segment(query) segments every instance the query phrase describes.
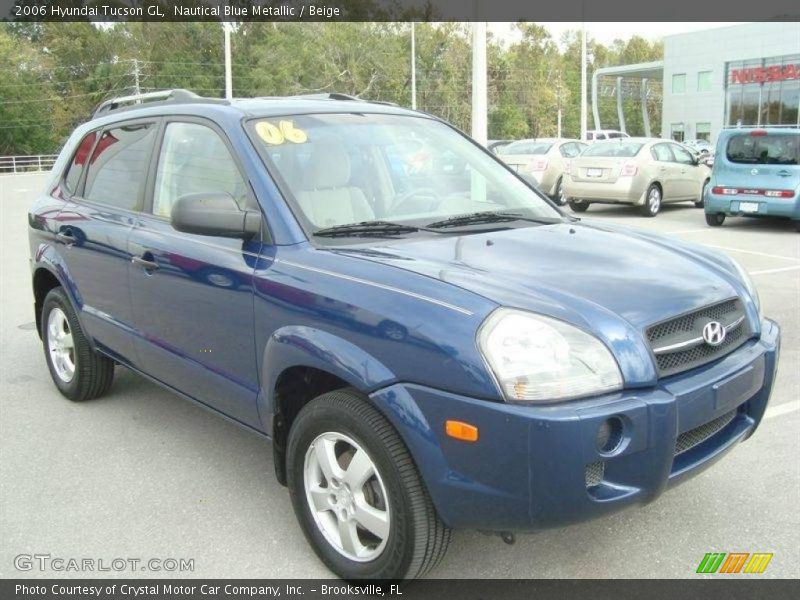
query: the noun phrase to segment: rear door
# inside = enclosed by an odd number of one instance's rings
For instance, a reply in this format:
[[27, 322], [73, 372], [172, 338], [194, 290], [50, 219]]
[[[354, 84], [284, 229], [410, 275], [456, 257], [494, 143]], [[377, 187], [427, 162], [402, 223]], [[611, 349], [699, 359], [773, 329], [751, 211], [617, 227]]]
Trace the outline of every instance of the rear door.
[[679, 168], [674, 155], [671, 149], [671, 144], [665, 143], [654, 144], [651, 153], [656, 165], [656, 176], [662, 187], [663, 201], [675, 200], [678, 196], [680, 188], [680, 177]]
[[[66, 178], [66, 187], [75, 190], [69, 202], [60, 213], [58, 239], [70, 276], [74, 282], [83, 325], [96, 344], [118, 359], [136, 363], [135, 346], [131, 328], [133, 319], [130, 301], [128, 275], [129, 254], [127, 250], [128, 237], [136, 217], [143, 205], [147, 170], [152, 154], [159, 123], [158, 119], [125, 121], [89, 134], [81, 143]], [[82, 172], [78, 181], [69, 181], [71, 174], [81, 164]]]
[[173, 229], [170, 223], [171, 208], [181, 196], [206, 192], [224, 192], [230, 194], [242, 208], [258, 208], [248, 181], [235, 158], [227, 138], [214, 124], [200, 119], [166, 119], [158, 154], [154, 160], [149, 181], [150, 197], [146, 213], [139, 216], [130, 234], [129, 251], [135, 261], [130, 264], [131, 294], [135, 326], [140, 333], [138, 350], [143, 370], [159, 380], [247, 425], [259, 427], [256, 402], [259, 387], [254, 337], [253, 292], [252, 274], [262, 242], [182, 233]]

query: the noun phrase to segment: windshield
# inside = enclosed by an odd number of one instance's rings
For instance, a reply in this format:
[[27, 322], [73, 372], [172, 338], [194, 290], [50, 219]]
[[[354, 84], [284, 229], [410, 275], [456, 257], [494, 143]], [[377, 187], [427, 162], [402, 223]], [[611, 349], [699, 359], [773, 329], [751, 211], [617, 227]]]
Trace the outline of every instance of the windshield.
[[553, 141], [535, 141], [524, 140], [512, 143], [500, 149], [498, 153], [502, 155], [542, 155], [547, 153], [553, 145]]
[[590, 146], [583, 152], [581, 156], [610, 157], [622, 157], [627, 158], [636, 156], [644, 144], [640, 143], [623, 141], [615, 141], [611, 142], [599, 142]]
[[735, 163], [762, 164], [797, 165], [800, 142], [800, 134], [792, 133], [782, 134], [781, 133], [760, 135], [746, 134], [733, 136], [728, 142], [726, 152], [728, 160]]
[[[273, 174], [284, 187], [295, 214], [308, 233], [359, 223], [383, 222], [421, 227], [457, 216], [488, 212], [505, 212], [533, 219], [562, 219], [560, 213], [489, 155], [449, 126], [429, 118], [379, 114], [316, 114], [260, 119], [249, 123], [250, 133]], [[405, 231], [395, 226], [392, 233], [399, 235]]]

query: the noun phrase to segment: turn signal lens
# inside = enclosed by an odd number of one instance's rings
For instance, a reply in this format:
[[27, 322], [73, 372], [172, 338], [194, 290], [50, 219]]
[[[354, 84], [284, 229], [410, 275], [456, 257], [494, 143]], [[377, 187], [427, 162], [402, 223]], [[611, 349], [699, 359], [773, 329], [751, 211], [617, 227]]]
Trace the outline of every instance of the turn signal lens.
[[445, 424], [445, 431], [448, 436], [463, 441], [472, 442], [476, 442], [479, 436], [477, 427], [464, 422], [453, 420], [447, 420]]

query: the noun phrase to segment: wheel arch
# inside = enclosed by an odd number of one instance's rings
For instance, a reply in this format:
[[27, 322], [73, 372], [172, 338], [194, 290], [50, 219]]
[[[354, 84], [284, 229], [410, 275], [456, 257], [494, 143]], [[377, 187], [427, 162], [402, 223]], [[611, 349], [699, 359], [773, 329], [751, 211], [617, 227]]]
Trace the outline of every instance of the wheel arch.
[[278, 330], [270, 336], [263, 354], [261, 373], [261, 393], [259, 399], [259, 414], [265, 430], [272, 438], [275, 473], [280, 483], [286, 484], [285, 450], [289, 432], [294, 419], [304, 405], [321, 394], [338, 389], [349, 387], [367, 396], [373, 391], [398, 381], [395, 375], [377, 359], [353, 343], [329, 332], [306, 326], [287, 326]]
[[63, 269], [46, 260], [42, 260], [38, 263], [33, 272], [32, 279], [32, 287], [34, 296], [35, 316], [36, 327], [40, 338], [42, 339], [41, 314], [45, 298], [50, 291], [57, 287], [62, 287], [66, 294], [84, 331], [79, 308], [80, 304], [75, 287], [68, 284], [69, 280], [64, 275]]

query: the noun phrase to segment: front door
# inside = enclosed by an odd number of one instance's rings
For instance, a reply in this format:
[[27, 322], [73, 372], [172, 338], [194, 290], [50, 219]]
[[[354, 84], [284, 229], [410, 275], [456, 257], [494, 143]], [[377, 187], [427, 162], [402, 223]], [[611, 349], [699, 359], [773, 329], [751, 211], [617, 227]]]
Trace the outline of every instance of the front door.
[[247, 425], [259, 428], [256, 401], [259, 387], [255, 348], [252, 274], [261, 244], [259, 240], [249, 241], [182, 233], [171, 228], [170, 217], [172, 205], [182, 196], [207, 192], [227, 192], [243, 207], [256, 208], [250, 188], [221, 133], [208, 123], [189, 120], [166, 122], [152, 185], [152, 199], [146, 212], [138, 218], [129, 238], [131, 294], [135, 325], [140, 334], [138, 352], [144, 371], [157, 379]]
[[678, 168], [677, 179], [679, 187], [679, 198], [685, 199], [700, 200], [702, 182], [698, 180], [698, 173], [701, 167], [696, 164], [691, 154], [688, 150], [677, 144], [672, 144], [672, 150], [674, 154]]

